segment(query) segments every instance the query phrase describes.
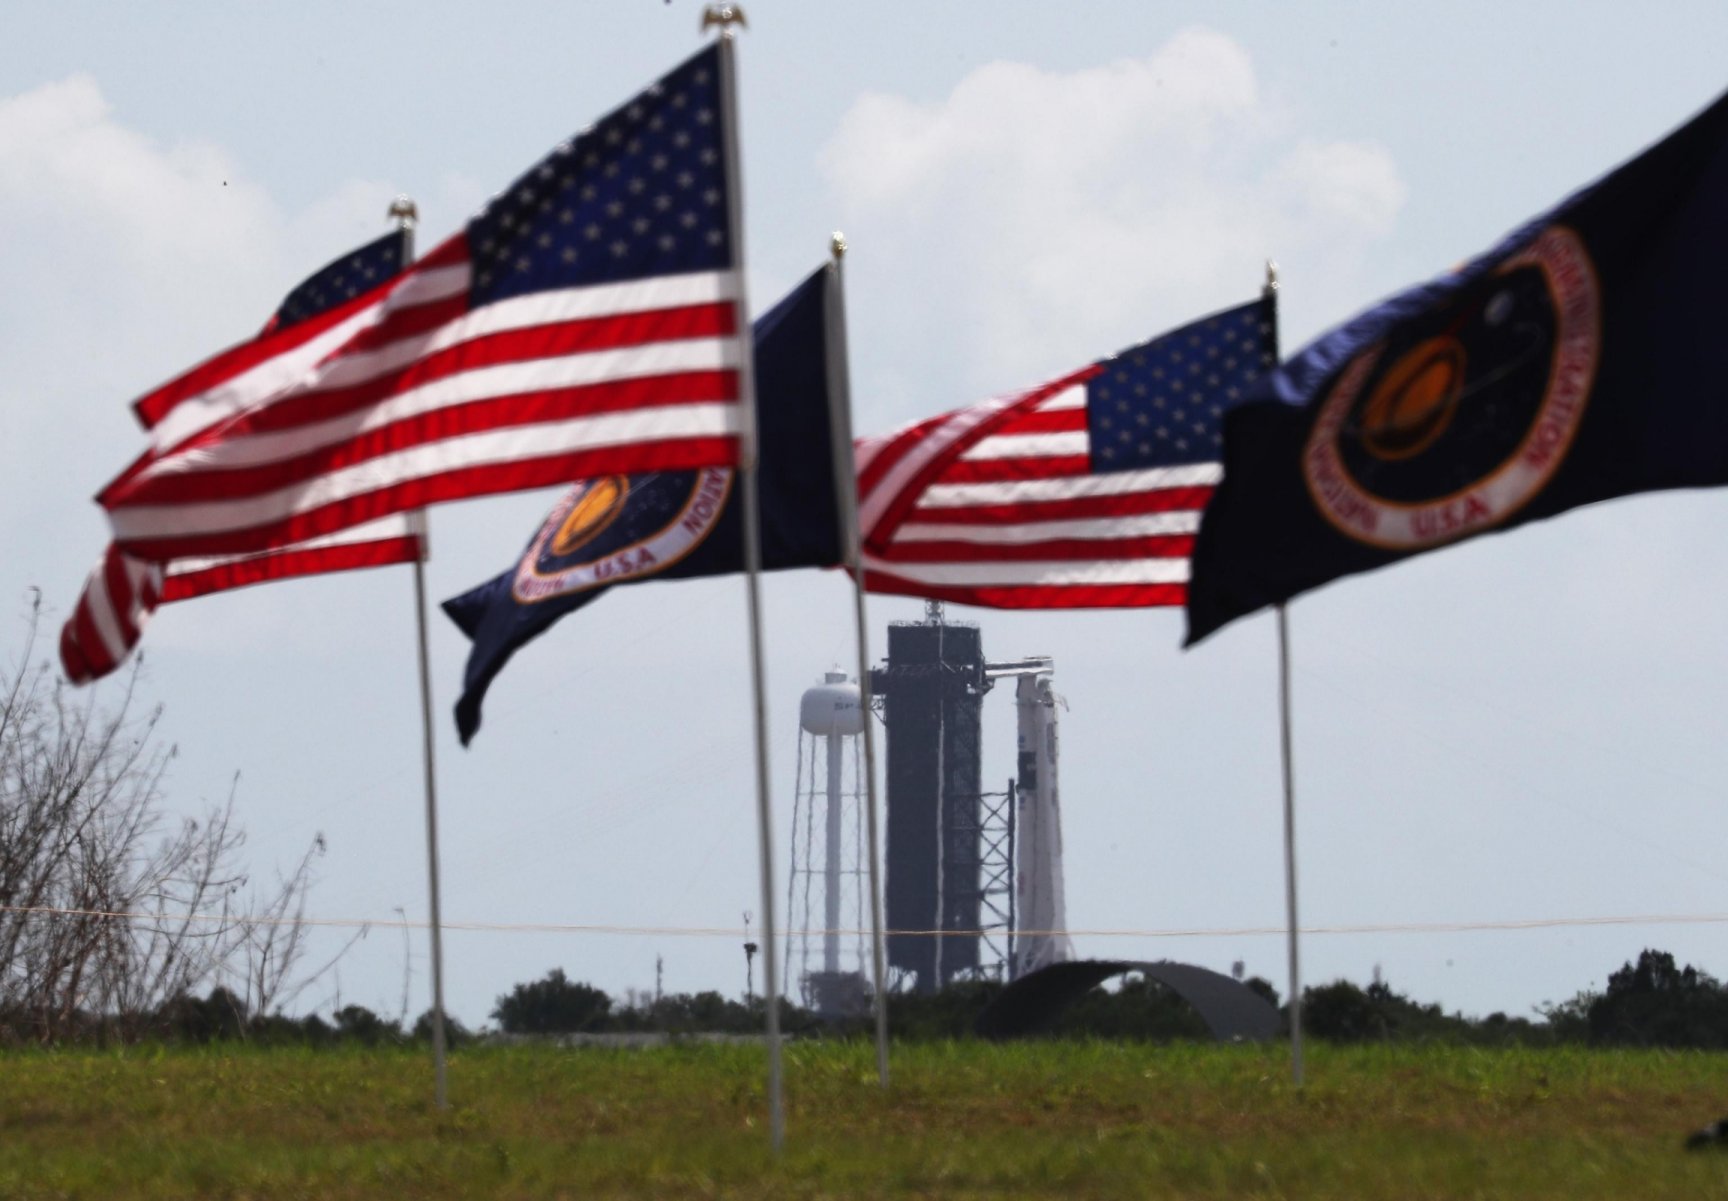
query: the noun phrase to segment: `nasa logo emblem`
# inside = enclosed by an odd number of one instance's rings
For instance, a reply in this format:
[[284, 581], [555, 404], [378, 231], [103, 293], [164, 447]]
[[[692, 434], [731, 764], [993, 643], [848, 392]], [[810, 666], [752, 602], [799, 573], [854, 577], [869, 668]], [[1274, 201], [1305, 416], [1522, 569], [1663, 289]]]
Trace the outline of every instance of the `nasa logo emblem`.
[[621, 512], [630, 494], [629, 478], [624, 476], [610, 476], [595, 481], [578, 489], [552, 540], [551, 549], [555, 556], [569, 556], [595, 538], [613, 522]]
[[522, 556], [512, 578], [511, 593], [520, 603], [533, 603], [651, 575], [679, 561], [701, 545], [715, 527], [729, 497], [733, 475], [731, 469], [713, 468], [689, 472], [657, 473], [636, 477], [610, 476], [577, 484], [552, 510]]
[[1594, 380], [1600, 346], [1600, 293], [1595, 271], [1582, 241], [1567, 227], [1551, 226], [1489, 276], [1387, 341], [1361, 352], [1347, 365], [1327, 395], [1303, 451], [1302, 470], [1311, 498], [1330, 525], [1356, 541], [1391, 551], [1419, 551], [1502, 523], [1542, 491], [1561, 464], [1579, 427]]

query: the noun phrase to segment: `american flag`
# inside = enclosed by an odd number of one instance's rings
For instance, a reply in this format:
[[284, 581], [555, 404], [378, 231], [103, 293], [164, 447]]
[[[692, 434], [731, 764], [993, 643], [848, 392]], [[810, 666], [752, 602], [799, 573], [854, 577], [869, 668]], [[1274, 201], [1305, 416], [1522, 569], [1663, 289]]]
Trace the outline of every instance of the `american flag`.
[[62, 669], [70, 682], [80, 685], [114, 671], [139, 642], [143, 629], [158, 606], [269, 581], [411, 562], [420, 556], [422, 543], [414, 515], [399, 514], [328, 535], [253, 554], [184, 558], [161, 564], [135, 559], [111, 543], [93, 569], [60, 637]]
[[869, 590], [1004, 608], [1144, 607], [1184, 604], [1190, 555], [1201, 512], [1222, 475], [1221, 416], [1275, 360], [1275, 308], [1268, 298], [1201, 319], [1136, 348], [1020, 394], [985, 402], [860, 442], [857, 452], [864, 567]]
[[712, 45], [544, 159], [453, 236], [392, 283], [345, 344], [261, 403], [197, 434], [123, 475], [100, 494], [122, 549], [145, 560], [256, 552], [300, 542], [433, 503], [561, 483], [603, 474], [696, 468], [737, 462], [740, 427], [739, 275], [733, 243], [722, 54]]
[[[129, 556], [112, 544], [102, 553], [60, 635], [62, 668], [73, 683], [83, 683], [116, 669], [138, 642], [145, 625], [158, 605], [265, 581], [412, 561], [421, 549], [408, 515], [395, 515], [336, 534], [253, 554], [203, 557], [152, 563]], [[134, 404], [134, 411], [151, 436], [151, 445], [134, 469], [223, 419], [269, 399], [272, 380], [310, 367], [346, 338], [341, 329], [379, 298], [379, 288], [402, 270], [407, 252], [405, 231], [395, 231], [353, 251], [321, 269], [293, 291], [256, 338], [226, 350], [149, 393]]]

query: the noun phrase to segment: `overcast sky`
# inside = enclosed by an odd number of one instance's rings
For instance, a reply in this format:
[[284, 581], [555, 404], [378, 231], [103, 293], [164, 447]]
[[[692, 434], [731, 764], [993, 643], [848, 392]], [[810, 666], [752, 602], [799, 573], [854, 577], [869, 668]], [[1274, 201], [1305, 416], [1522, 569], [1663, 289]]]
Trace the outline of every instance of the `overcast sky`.
[[[1669, 131], [1727, 88], [1728, 9], [1717, 0], [1647, 6], [1602, 2], [1425, 5], [1050, 3], [816, 5], [754, 0], [739, 51], [750, 293], [760, 311], [822, 260], [831, 229], [846, 231], [856, 426], [867, 433], [1059, 374], [1257, 291], [1267, 257], [1282, 265], [1281, 330], [1289, 350], [1384, 294], [1443, 270]], [[31, 5], [8, 11], [0, 57], [0, 654], [17, 657], [30, 587], [42, 589], [55, 635], [107, 533], [92, 496], [141, 446], [128, 401], [254, 328], [310, 269], [380, 232], [392, 194], [417, 198], [429, 247], [546, 151], [698, 47], [695, 3], [620, 3]], [[1728, 915], [1724, 683], [1725, 496], [1706, 491], [1620, 500], [1323, 589], [1292, 606], [1302, 917], [1314, 927]], [[446, 918], [454, 922], [729, 928], [758, 905], [742, 581], [729, 579], [617, 590], [518, 656], [490, 693], [485, 730], [465, 753], [447, 722], [467, 644], [441, 617], [433, 628]], [[1285, 979], [1282, 937], [1227, 933], [1283, 923], [1274, 635], [1270, 618], [1248, 620], [1184, 655], [1178, 611], [1021, 615], [950, 609], [981, 624], [991, 658], [1052, 654], [1061, 695], [1069, 922], [1080, 930], [1214, 931], [1193, 937], [1079, 935], [1081, 954], [1179, 959]], [[176, 808], [219, 800], [236, 770], [251, 863], [267, 876], [322, 831], [329, 845], [309, 907], [321, 919], [421, 920], [427, 911], [410, 572], [399, 568], [263, 587], [170, 607], [147, 630], [146, 699], [165, 705]], [[1594, 983], [1648, 945], [1728, 976], [1728, 923], [1642, 923], [1519, 930], [1309, 935], [1305, 979], [1371, 977], [1451, 1009], [1521, 1013]], [[661, 954], [667, 990], [743, 989], [737, 937], [489, 932], [446, 936], [449, 1007], [472, 1026], [510, 986], [556, 966], [616, 993], [650, 986]], [[767, 580], [777, 859], [786, 867], [799, 691], [852, 654], [847, 586], [830, 572]], [[539, 494], [434, 510], [432, 597], [460, 592], [511, 562], [548, 502]], [[340, 999], [394, 1013], [427, 1006], [426, 936], [375, 927], [339, 967]], [[986, 702], [986, 782], [1013, 770], [1012, 689]], [[869, 610], [878, 654], [887, 621], [918, 616], [918, 602], [876, 599]]]

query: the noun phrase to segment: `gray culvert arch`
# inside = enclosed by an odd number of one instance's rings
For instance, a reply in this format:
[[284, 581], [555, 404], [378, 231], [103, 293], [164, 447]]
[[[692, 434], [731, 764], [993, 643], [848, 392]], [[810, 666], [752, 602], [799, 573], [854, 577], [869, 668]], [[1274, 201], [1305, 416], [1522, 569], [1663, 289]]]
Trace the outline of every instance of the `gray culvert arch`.
[[1171, 989], [1196, 1010], [1214, 1037], [1221, 1041], [1268, 1041], [1278, 1034], [1282, 1022], [1278, 1010], [1261, 996], [1233, 978], [1199, 966], [1166, 960], [1145, 962], [1133, 961], [1082, 960], [1053, 964], [1014, 981], [978, 1016], [975, 1029], [980, 1036], [996, 1039], [1014, 1038], [1034, 1032], [1052, 1023], [1061, 1012], [1099, 984], [1115, 976], [1135, 971]]

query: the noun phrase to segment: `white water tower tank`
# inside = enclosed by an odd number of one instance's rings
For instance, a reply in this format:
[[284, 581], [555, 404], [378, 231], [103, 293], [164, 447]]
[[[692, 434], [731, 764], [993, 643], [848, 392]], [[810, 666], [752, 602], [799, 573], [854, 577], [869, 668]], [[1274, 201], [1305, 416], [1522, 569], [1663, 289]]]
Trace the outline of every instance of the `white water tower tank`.
[[807, 689], [802, 696], [800, 710], [800, 725], [805, 732], [820, 736], [852, 736], [860, 734], [863, 728], [863, 713], [858, 685], [849, 681], [844, 672], [830, 671], [825, 674], [824, 682]]
[[[865, 994], [863, 930], [869, 911], [864, 901], [863, 822], [867, 793], [858, 756], [865, 719], [859, 686], [840, 671], [832, 670], [801, 695], [799, 772], [793, 812], [792, 865], [786, 963], [803, 980], [806, 1005], [832, 1017], [851, 1011]], [[856, 941], [859, 963], [856, 971], [842, 970], [842, 939]], [[811, 956], [820, 947], [819, 965]]]

